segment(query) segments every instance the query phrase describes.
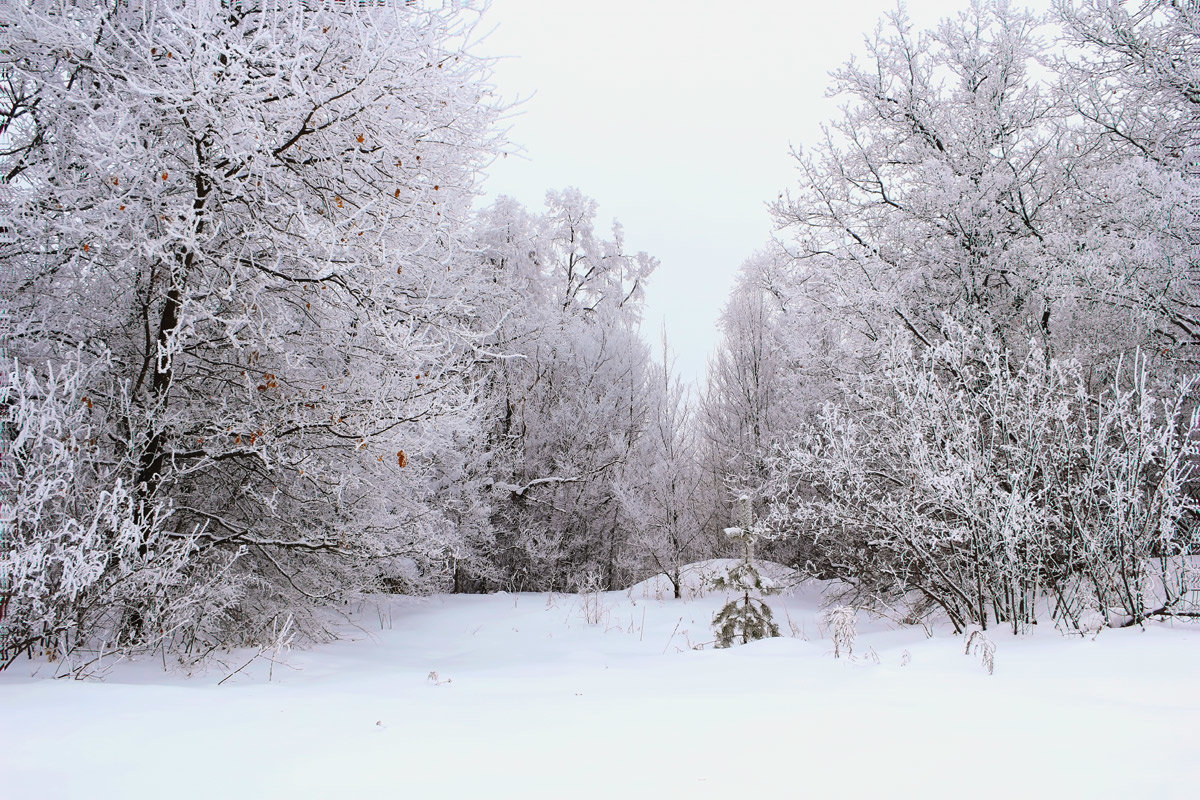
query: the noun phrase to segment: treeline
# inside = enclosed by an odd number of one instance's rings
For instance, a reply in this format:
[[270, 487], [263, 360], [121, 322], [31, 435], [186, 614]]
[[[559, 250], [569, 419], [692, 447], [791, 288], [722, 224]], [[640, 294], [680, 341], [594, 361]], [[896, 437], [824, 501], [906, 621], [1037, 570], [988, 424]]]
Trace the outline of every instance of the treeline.
[[504, 150], [486, 64], [470, 53], [474, 11], [414, 3], [148, 0], [104, 4], [24, 0], [0, 8], [0, 168], [10, 197], [0, 263], [8, 312], [0, 601], [3, 659], [45, 652], [81, 669], [99, 654], [162, 651], [185, 660], [296, 630], [319, 639], [321, 607], [361, 592], [615, 589], [657, 571], [679, 584], [682, 564], [726, 553], [733, 498], [750, 497], [759, 553], [842, 582], [857, 606], [908, 604], [912, 619], [943, 612], [958, 628], [1000, 621], [1018, 631], [1038, 618], [1040, 602], [1069, 629], [1177, 611], [1187, 573], [1176, 556], [1196, 552], [1193, 383], [1200, 319], [1195, 241], [1200, 89], [1195, 57], [1200, 13], [1186, 2], [1062, 3], [1047, 21], [988, 0], [923, 33], [900, 13], [889, 16], [860, 60], [833, 75], [846, 109], [812, 150], [797, 153], [802, 181], [774, 205], [779, 237], [742, 267], [704, 390], [694, 400], [639, 332], [643, 293], [656, 261], [625, 249], [621, 228], [597, 229], [595, 203], [574, 189], [549, 193], [543, 210], [502, 199], [475, 210], [479, 172]]
[[1000, 623], [1020, 631], [1047, 613], [1067, 630], [1138, 622], [1154, 614], [1187, 613], [1188, 555], [1197, 553], [1195, 373], [1200, 316], [1200, 199], [1200, 11], [1193, 2], [1060, 2], [1047, 20], [1001, 2], [978, 2], [929, 31], [915, 31], [902, 11], [888, 16], [868, 45], [867, 57], [834, 72], [834, 89], [846, 103], [819, 143], [796, 156], [803, 180], [773, 206], [779, 240], [745, 264], [725, 317], [725, 339], [710, 376], [708, 411], [723, 429], [725, 482], [756, 499], [760, 536], [808, 573], [843, 580], [846, 602], [882, 610], [906, 603], [910, 620], [938, 610], [959, 627]]
[[147, 0], [115, 3], [21, 0], [1, 9], [0, 172], [7, 180], [12, 237], [0, 245], [8, 313], [0, 602], [4, 664], [23, 653], [48, 653], [82, 665], [98, 654], [156, 650], [194, 659], [215, 648], [266, 641], [285, 630], [323, 636], [316, 609], [359, 592], [614, 587], [695, 549], [690, 486], [669, 470], [690, 460], [681, 391], [637, 333], [650, 256], [626, 253], [620, 229], [597, 231], [595, 203], [573, 190], [550, 194], [541, 212], [502, 199], [481, 212], [473, 210], [480, 170], [502, 153], [487, 66], [468, 50], [476, 12], [437, 5]]

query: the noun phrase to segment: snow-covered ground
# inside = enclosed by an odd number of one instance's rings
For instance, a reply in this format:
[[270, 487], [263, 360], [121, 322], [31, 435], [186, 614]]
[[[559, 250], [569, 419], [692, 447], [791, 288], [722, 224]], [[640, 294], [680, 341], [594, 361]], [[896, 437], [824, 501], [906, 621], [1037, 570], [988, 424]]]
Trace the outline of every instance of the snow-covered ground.
[[0, 796], [8, 798], [421, 798], [732, 797], [765, 791], [776, 797], [1196, 797], [1200, 792], [1200, 625], [1181, 623], [1105, 631], [1095, 638], [1065, 638], [1050, 629], [1020, 638], [990, 630], [996, 648], [994, 676], [964, 652], [963, 637], [859, 616], [854, 656], [837, 660], [819, 610], [822, 586], [811, 582], [770, 599], [785, 637], [726, 650], [712, 650], [709, 621], [723, 599], [710, 593], [673, 601], [669, 585], [660, 578], [624, 592], [583, 596], [538, 594], [388, 598], [352, 610], [342, 641], [287, 655], [285, 665], [262, 656], [240, 670], [256, 651], [233, 652], [201, 674], [164, 673], [161, 662], [116, 664], [100, 681], [50, 680], [53, 666], [20, 661], [0, 677]]

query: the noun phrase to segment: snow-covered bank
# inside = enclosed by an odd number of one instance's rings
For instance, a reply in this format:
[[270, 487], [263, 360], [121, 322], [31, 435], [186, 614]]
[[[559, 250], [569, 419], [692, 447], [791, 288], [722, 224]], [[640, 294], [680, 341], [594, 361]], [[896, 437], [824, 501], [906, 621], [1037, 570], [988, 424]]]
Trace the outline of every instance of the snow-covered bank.
[[255, 652], [233, 652], [203, 675], [164, 674], [160, 663], [118, 664], [100, 681], [48, 680], [52, 667], [21, 661], [0, 676], [0, 793], [7, 797], [73, 798], [352, 797], [626, 797], [727, 796], [730, 790], [772, 790], [777, 796], [1006, 797], [1192, 797], [1196, 786], [1195, 748], [1200, 741], [1200, 624], [1157, 625], [1068, 640], [1049, 629], [1020, 639], [996, 630], [996, 672], [991, 677], [948, 631], [899, 626], [860, 615], [853, 659], [835, 659], [818, 608], [821, 586], [807, 583], [770, 600], [785, 637], [726, 650], [690, 649], [713, 639], [708, 623], [723, 598], [709, 594], [682, 601], [656, 599], [650, 583], [627, 592], [583, 596], [535, 594], [386, 599], [352, 613], [345, 640], [288, 656], [286, 666], [260, 658], [217, 686]]

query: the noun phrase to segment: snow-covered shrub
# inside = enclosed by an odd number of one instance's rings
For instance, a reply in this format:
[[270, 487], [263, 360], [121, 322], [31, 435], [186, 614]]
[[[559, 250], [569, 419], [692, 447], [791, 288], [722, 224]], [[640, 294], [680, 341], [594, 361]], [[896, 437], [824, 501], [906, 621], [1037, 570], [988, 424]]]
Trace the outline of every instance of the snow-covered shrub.
[[818, 423], [805, 428], [772, 462], [772, 528], [780, 535], [806, 538], [823, 571], [849, 583], [854, 602], [896, 602], [915, 590], [942, 609], [957, 629], [998, 622], [1017, 632], [1036, 622], [1039, 601], [1049, 596], [1054, 618], [1073, 628], [1082, 602], [1091, 593], [1106, 619], [1118, 612], [1124, 622], [1138, 621], [1178, 600], [1169, 597], [1155, 609], [1147, 600], [1147, 565], [1172, 561], [1196, 550], [1196, 499], [1188, 489], [1197, 455], [1196, 414], [1189, 404], [1190, 383], [1169, 392], [1153, 389], [1144, 361], [1099, 394], [1089, 390], [1078, 365], [1049, 358], [1033, 347], [1025, 358], [1013, 357], [997, 340], [947, 322], [944, 342], [917, 355], [898, 338], [886, 352], [879, 370], [864, 379], [847, 403], [827, 406]]
[[581, 605], [582, 614], [587, 624], [596, 625], [606, 622], [609, 615], [609, 609], [604, 600], [604, 584], [602, 576], [597, 572], [592, 571], [577, 580], [580, 590], [578, 595]]
[[977, 627], [971, 627], [966, 637], [965, 654], [969, 656], [973, 654], [979, 657], [981, 665], [986, 669], [989, 675], [994, 674], [995, 664], [995, 644]]
[[829, 630], [834, 646], [834, 656], [839, 658], [843, 656], [849, 658], [853, 652], [853, 646], [856, 635], [856, 611], [853, 607], [845, 606], [837, 606], [827, 610], [824, 614], [824, 621]]
[[[1071, 443], [1073, 468], [1060, 471], [1053, 500], [1055, 516], [1065, 524], [1061, 550], [1066, 554], [1065, 563], [1057, 564], [1069, 574], [1077, 598], [1082, 587], [1094, 594], [1095, 606], [1108, 625], [1136, 624], [1152, 614], [1171, 611], [1181, 603], [1188, 561], [1181, 557], [1196, 553], [1200, 545], [1194, 477], [1200, 445], [1197, 438], [1199, 409], [1190, 395], [1195, 382], [1188, 382], [1175, 395], [1161, 396], [1155, 392], [1143, 365], [1136, 364], [1129, 387], [1118, 386], [1094, 399], [1093, 413], [1077, 415], [1074, 430], [1078, 440]], [[1077, 608], [1064, 601], [1063, 614], [1069, 617]]]
[[105, 436], [107, 411], [86, 393], [96, 373], [73, 359], [58, 367], [48, 367], [42, 378], [30, 370], [14, 369], [10, 376], [6, 426], [11, 436], [11, 464], [0, 476], [0, 491], [6, 499], [0, 520], [5, 536], [0, 552], [0, 574], [5, 576], [2, 625], [4, 665], [22, 653], [44, 653], [54, 659], [67, 659], [66, 669], [87, 667], [79, 652], [124, 652], [194, 639], [209, 614], [219, 613], [235, 596], [214, 596], [205, 584], [228, 563], [189, 564], [197, 540], [191, 532], [173, 530], [171, 508], [163, 502], [140, 503], [123, 476], [131, 473], [136, 449]]

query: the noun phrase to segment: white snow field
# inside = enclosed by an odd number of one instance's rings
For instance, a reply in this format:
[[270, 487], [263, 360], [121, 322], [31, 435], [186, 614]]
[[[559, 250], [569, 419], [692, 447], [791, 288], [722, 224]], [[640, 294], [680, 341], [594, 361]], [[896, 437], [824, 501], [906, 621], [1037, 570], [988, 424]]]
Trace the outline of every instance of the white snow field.
[[115, 664], [98, 680], [51, 679], [55, 666], [20, 660], [0, 676], [0, 798], [415, 798], [740, 797], [765, 792], [774, 797], [1192, 798], [1200, 795], [1200, 626], [1179, 621], [1067, 639], [1051, 629], [1020, 637], [994, 630], [995, 672], [992, 676], [947, 628], [908, 626], [859, 614], [853, 657], [836, 659], [819, 610], [823, 585], [811, 581], [770, 599], [784, 637], [724, 650], [712, 649], [709, 621], [723, 599], [714, 593], [675, 601], [662, 578], [623, 592], [589, 595], [507, 594], [384, 599], [352, 608], [340, 641], [285, 655], [286, 665], [250, 650], [228, 653], [202, 673], [163, 672], [162, 661]]

